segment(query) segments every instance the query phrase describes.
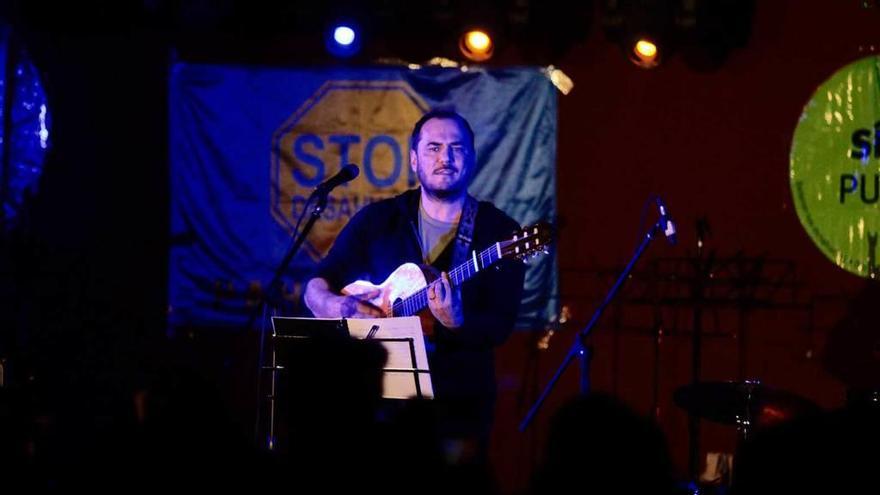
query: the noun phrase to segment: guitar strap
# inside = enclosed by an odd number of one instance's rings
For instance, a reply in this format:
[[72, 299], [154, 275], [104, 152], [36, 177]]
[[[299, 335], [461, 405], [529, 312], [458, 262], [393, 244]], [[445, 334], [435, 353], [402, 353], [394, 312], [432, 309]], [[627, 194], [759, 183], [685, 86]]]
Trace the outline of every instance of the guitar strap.
[[453, 253], [451, 267], [457, 266], [465, 262], [470, 256], [470, 246], [472, 242], [475, 220], [478, 208], [478, 203], [476, 199], [467, 194], [461, 215], [453, 249]]

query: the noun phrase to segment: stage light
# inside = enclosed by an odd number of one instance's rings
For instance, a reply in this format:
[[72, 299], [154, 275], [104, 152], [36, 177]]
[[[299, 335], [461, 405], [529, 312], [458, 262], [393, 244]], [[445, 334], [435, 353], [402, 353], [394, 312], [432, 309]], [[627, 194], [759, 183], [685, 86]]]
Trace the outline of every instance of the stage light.
[[494, 45], [491, 36], [485, 31], [478, 29], [466, 31], [460, 38], [459, 47], [463, 55], [470, 60], [477, 62], [481, 62], [490, 59], [494, 51]]
[[636, 43], [635, 50], [639, 57], [645, 59], [654, 59], [657, 54], [657, 49], [656, 45], [652, 42], [648, 40], [640, 40]]
[[333, 55], [337, 57], [349, 57], [356, 54], [360, 48], [360, 38], [357, 27], [352, 23], [337, 23], [330, 28], [326, 41], [327, 50]]
[[630, 56], [630, 60], [639, 67], [646, 68], [652, 68], [658, 66], [660, 62], [660, 57], [661, 51], [657, 44], [649, 38], [645, 37], [640, 37], [631, 45]]
[[346, 46], [351, 45], [355, 40], [356, 35], [354, 31], [351, 27], [342, 25], [335, 28], [334, 33], [334, 39], [339, 45]]
[[466, 34], [466, 45], [471, 49], [475, 51], [486, 51], [491, 45], [491, 40], [487, 34], [481, 31], [472, 31]]

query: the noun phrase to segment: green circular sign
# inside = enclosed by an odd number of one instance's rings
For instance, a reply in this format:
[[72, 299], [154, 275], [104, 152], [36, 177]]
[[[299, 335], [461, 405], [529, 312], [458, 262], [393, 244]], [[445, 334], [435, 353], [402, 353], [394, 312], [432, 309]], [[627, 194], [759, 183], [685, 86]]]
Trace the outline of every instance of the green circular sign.
[[801, 223], [821, 251], [837, 265], [859, 276], [877, 278], [877, 243], [880, 220], [878, 213], [878, 197], [880, 193], [880, 70], [880, 57], [871, 56], [849, 64], [834, 74], [818, 88], [804, 108], [795, 131], [790, 154], [790, 182], [795, 205]]

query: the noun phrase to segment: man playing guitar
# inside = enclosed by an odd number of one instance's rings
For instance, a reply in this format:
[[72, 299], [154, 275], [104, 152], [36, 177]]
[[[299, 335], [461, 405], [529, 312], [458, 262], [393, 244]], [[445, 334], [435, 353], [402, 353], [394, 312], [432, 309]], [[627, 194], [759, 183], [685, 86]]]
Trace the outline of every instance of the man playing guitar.
[[[467, 187], [475, 172], [474, 134], [466, 120], [457, 113], [446, 110], [435, 110], [426, 114], [415, 124], [411, 138], [410, 166], [419, 179], [421, 187], [362, 208], [344, 228], [318, 269], [318, 275], [306, 284], [305, 303], [316, 317], [340, 318], [376, 317], [403, 314], [375, 289], [357, 290], [353, 281], [361, 280], [379, 284], [405, 263], [426, 265], [441, 274], [424, 289], [429, 311], [423, 320], [436, 402], [442, 413], [441, 435], [450, 438], [476, 440], [477, 449], [484, 456], [492, 421], [495, 393], [494, 348], [506, 340], [513, 328], [522, 292], [525, 266], [502, 256], [500, 246], [496, 258], [493, 246], [519, 228], [516, 222], [488, 202], [477, 201], [467, 193]], [[468, 284], [458, 284], [460, 273], [451, 267], [469, 267]]]

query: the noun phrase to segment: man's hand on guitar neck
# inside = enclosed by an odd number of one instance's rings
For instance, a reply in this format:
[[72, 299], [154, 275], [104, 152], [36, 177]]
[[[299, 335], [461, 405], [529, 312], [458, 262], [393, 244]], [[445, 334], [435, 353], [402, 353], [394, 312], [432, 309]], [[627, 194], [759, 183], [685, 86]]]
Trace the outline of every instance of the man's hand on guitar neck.
[[460, 327], [464, 321], [461, 297], [461, 292], [459, 286], [452, 289], [447, 272], [443, 272], [440, 277], [428, 286], [427, 294], [428, 298], [428, 305], [431, 312], [440, 323], [446, 327], [452, 329]]
[[307, 284], [305, 296], [306, 304], [315, 316], [321, 318], [380, 318], [385, 316], [384, 311], [366, 301], [379, 295], [379, 291], [358, 295], [339, 295], [330, 290], [326, 280], [319, 278], [314, 278]]

